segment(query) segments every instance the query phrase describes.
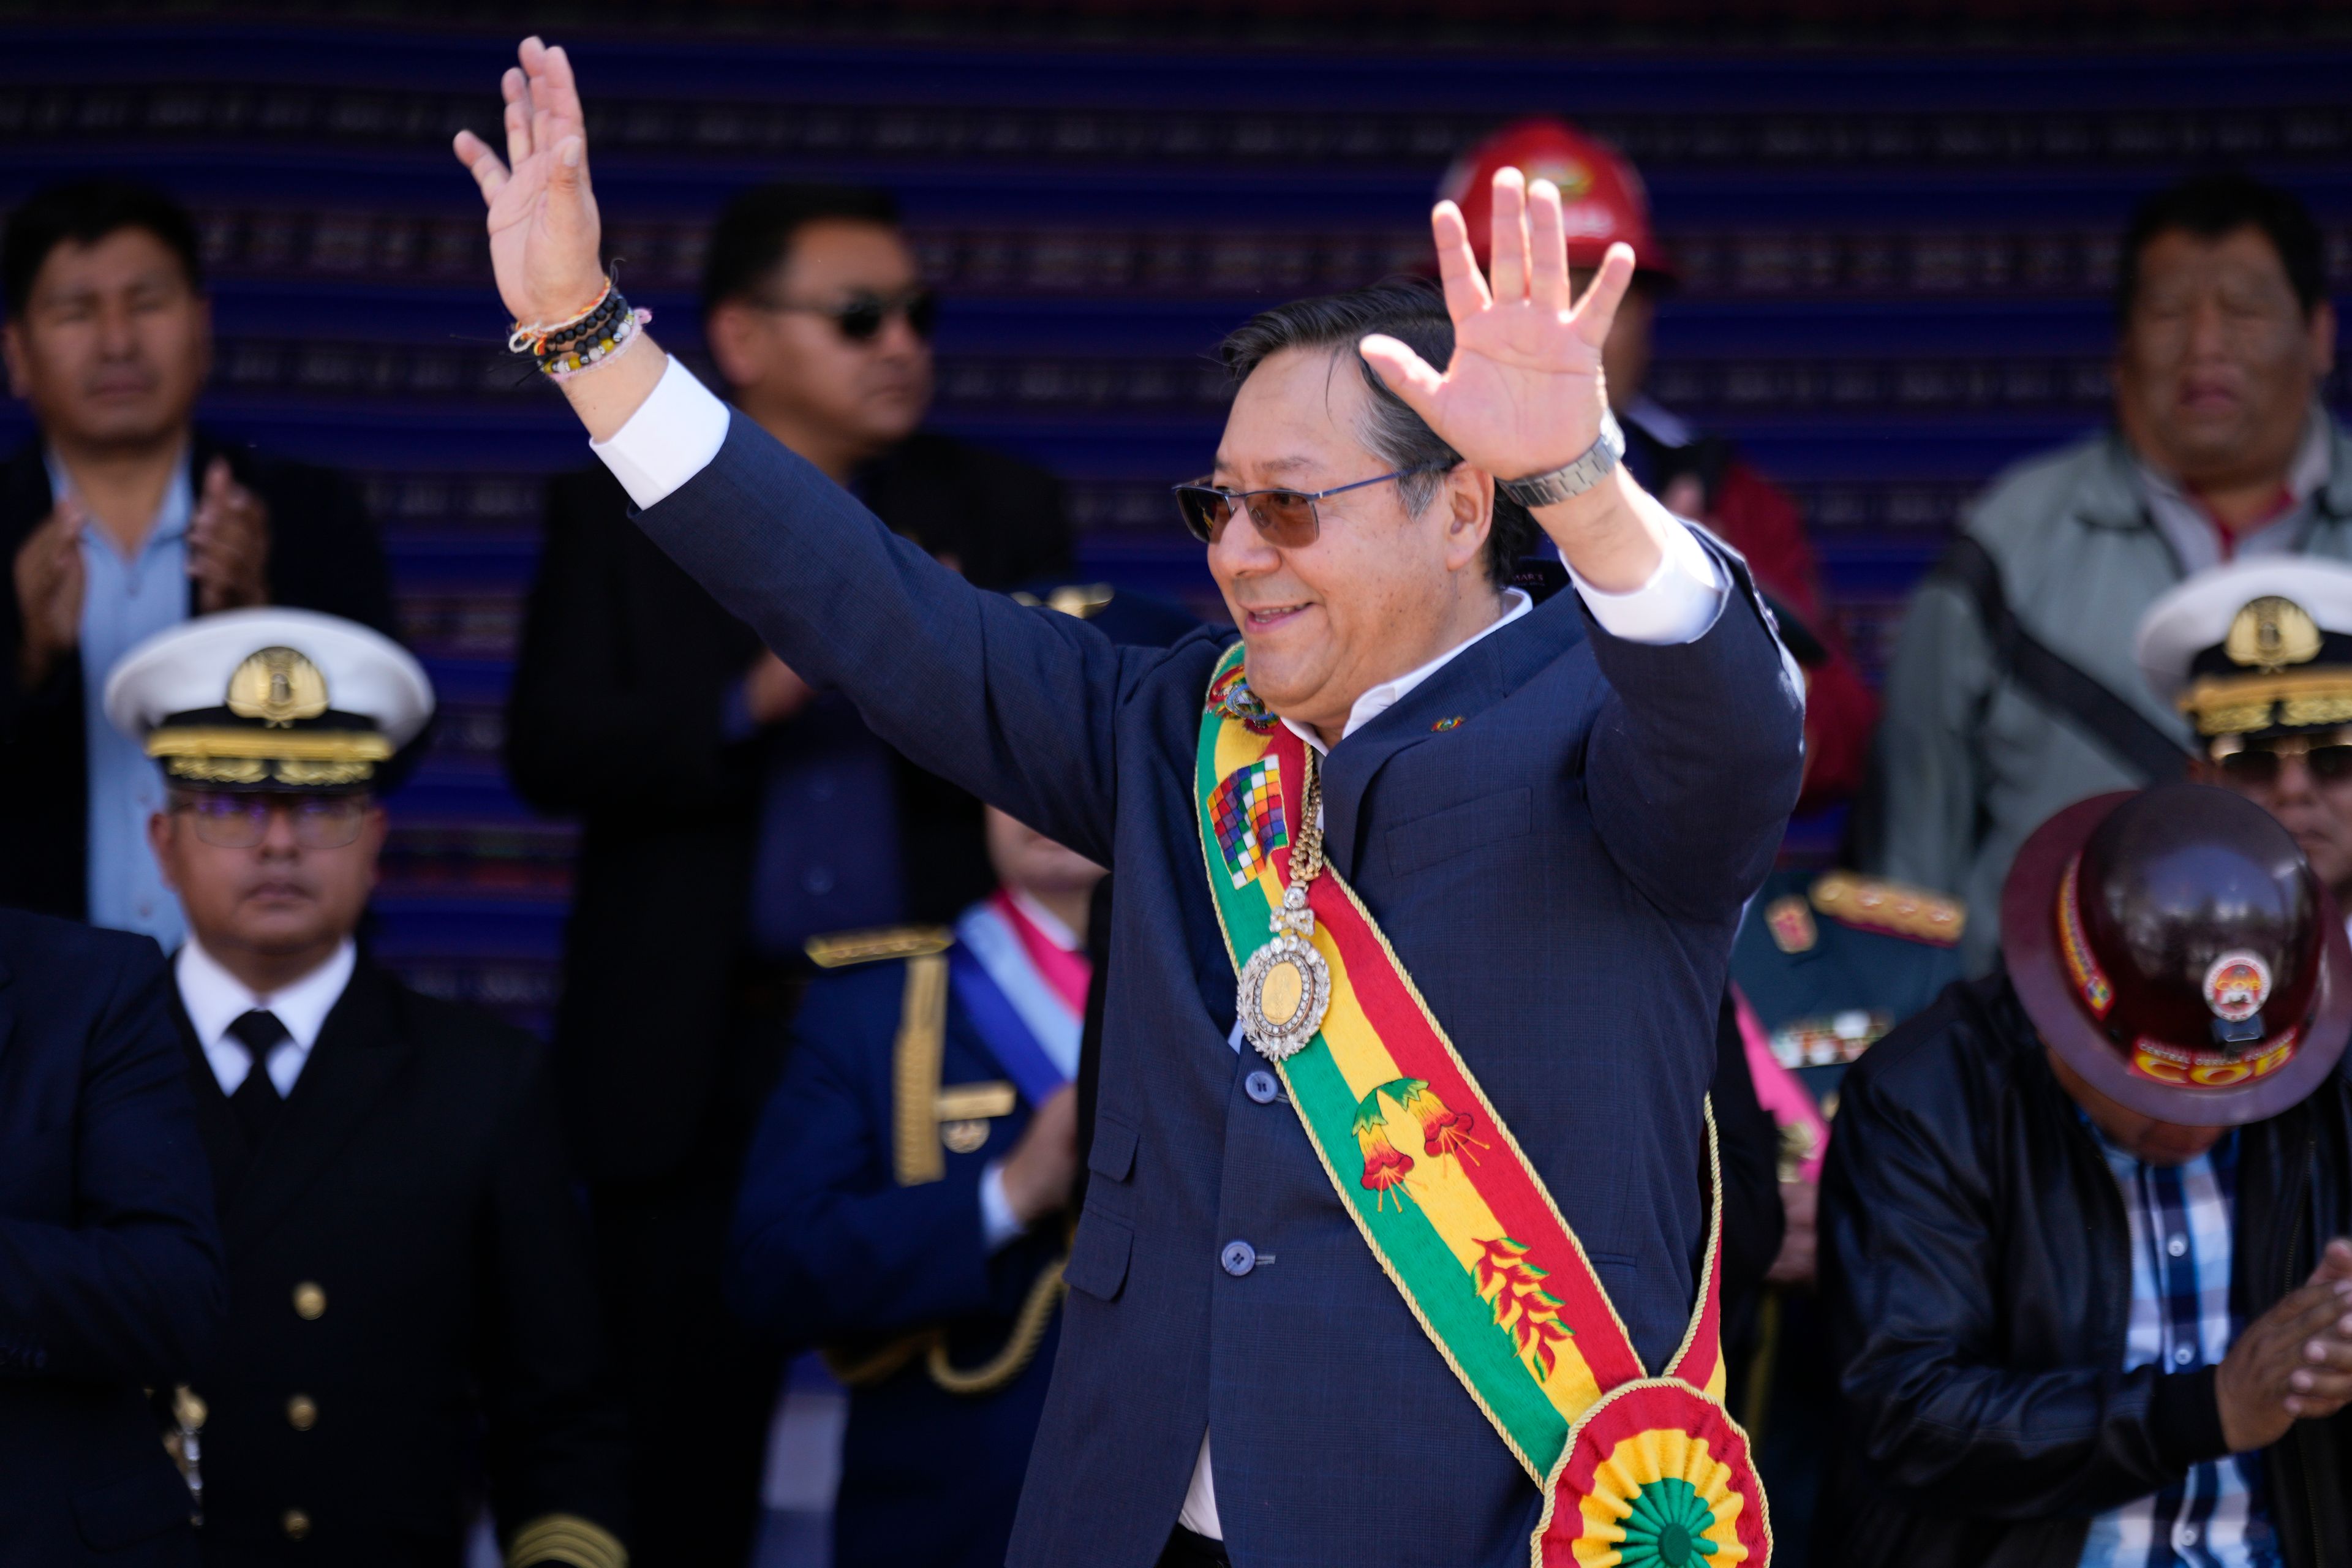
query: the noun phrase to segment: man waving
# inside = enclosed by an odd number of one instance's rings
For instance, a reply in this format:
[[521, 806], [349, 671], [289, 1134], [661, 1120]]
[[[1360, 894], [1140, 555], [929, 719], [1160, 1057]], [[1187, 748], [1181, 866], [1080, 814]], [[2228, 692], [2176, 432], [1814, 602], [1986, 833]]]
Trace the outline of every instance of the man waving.
[[[457, 147], [488, 199], [492, 255], [518, 347], [556, 377], [656, 540], [798, 672], [844, 691], [908, 756], [1119, 874], [1099, 1097], [1061, 1349], [1012, 1548], [1012, 1563], [1318, 1564], [1524, 1563], [1530, 1540], [1641, 1542], [1662, 1563], [1760, 1561], [1769, 1545], [1740, 1439], [1716, 1405], [1706, 1088], [1728, 944], [1798, 789], [1801, 699], [1742, 564], [1666, 512], [1623, 472], [1599, 352], [1633, 265], [1621, 247], [1572, 304], [1557, 190], [1498, 175], [1492, 275], [1480, 278], [1455, 207], [1433, 215], [1444, 296], [1395, 286], [1270, 310], [1227, 340], [1237, 390], [1212, 475], [1177, 494], [1240, 634], [1197, 633], [1168, 649], [1118, 648], [1085, 621], [973, 590], [666, 360], [601, 271], [581, 101], [564, 53], [530, 39], [505, 81], [507, 158], [467, 132]], [[1559, 544], [1574, 588], [1536, 601], [1508, 578], [1538, 526]], [[1696, 1456], [1686, 1476], [1646, 1478], [1591, 1461], [1583, 1435], [1625, 1428], [1624, 1453]]]

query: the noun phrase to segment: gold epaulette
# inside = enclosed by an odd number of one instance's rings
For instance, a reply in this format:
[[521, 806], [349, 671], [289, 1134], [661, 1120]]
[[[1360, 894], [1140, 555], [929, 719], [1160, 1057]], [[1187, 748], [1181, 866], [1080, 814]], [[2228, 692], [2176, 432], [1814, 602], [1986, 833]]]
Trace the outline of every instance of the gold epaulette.
[[841, 932], [812, 937], [803, 944], [807, 956], [821, 968], [832, 969], [872, 962], [905, 959], [941, 952], [953, 943], [953, 931], [944, 926], [909, 925]]
[[1955, 946], [1966, 927], [1966, 905], [1961, 901], [1907, 886], [1833, 870], [1814, 880], [1809, 892], [1811, 904], [1822, 913], [1851, 927], [1942, 947]]

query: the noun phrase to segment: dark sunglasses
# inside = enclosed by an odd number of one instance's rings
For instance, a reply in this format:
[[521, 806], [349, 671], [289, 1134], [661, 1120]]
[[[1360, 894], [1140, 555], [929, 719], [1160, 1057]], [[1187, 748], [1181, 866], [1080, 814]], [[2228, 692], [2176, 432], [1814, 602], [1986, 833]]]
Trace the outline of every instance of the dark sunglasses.
[[891, 317], [903, 317], [913, 333], [927, 343], [933, 336], [937, 323], [938, 298], [929, 288], [918, 287], [887, 299], [864, 290], [853, 292], [843, 304], [817, 305], [789, 302], [768, 302], [764, 307], [777, 311], [816, 314], [828, 318], [845, 341], [863, 344], [876, 341]]
[[2315, 742], [2308, 737], [2290, 735], [2274, 740], [2246, 742], [2215, 759], [2225, 775], [2231, 783], [2262, 787], [2274, 785], [2281, 776], [2283, 758], [2299, 755], [2315, 782], [2330, 784], [2352, 778], [2352, 746], [2338, 731], [2335, 735]]
[[1200, 481], [1171, 488], [1186, 529], [1198, 541], [1212, 545], [1219, 540], [1238, 502], [1245, 505], [1261, 538], [1276, 548], [1291, 549], [1309, 545], [1320, 535], [1317, 501], [1345, 492], [1453, 468], [1458, 459], [1413, 466], [1360, 481], [1313, 492], [1281, 488], [1233, 492]]

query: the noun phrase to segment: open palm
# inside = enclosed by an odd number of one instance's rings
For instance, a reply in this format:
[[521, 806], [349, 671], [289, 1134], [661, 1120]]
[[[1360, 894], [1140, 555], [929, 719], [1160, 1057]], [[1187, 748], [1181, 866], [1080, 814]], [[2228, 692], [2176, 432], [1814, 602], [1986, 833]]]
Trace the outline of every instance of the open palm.
[[1468, 462], [1506, 480], [1530, 477], [1574, 461], [1595, 442], [1607, 408], [1601, 349], [1633, 273], [1633, 253], [1622, 244], [1612, 247], [1583, 300], [1572, 302], [1559, 192], [1548, 180], [1528, 187], [1517, 169], [1504, 169], [1495, 182], [1492, 280], [1478, 272], [1462, 214], [1452, 202], [1440, 203], [1432, 218], [1446, 303], [1456, 331], [1454, 353], [1442, 375], [1404, 343], [1381, 333], [1364, 339], [1360, 351], [1393, 390]]
[[594, 303], [606, 283], [599, 257], [600, 221], [588, 178], [583, 114], [572, 68], [564, 51], [532, 37], [519, 47], [520, 68], [509, 68], [502, 82], [508, 160], [504, 161], [474, 132], [459, 132], [454, 149], [478, 182], [488, 205], [487, 224], [496, 279], [503, 300], [520, 324], [552, 324], [572, 318]]

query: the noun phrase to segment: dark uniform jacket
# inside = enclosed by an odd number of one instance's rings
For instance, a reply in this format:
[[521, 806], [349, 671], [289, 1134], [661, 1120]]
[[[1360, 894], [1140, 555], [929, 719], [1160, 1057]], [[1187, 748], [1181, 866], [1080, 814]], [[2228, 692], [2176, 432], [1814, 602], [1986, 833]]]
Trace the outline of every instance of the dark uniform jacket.
[[[854, 715], [807, 712], [768, 735], [730, 742], [723, 726], [728, 697], [761, 649], [759, 637], [630, 525], [626, 495], [602, 467], [554, 480], [547, 493], [545, 549], [530, 603], [509, 713], [508, 761], [516, 790], [539, 809], [584, 817], [577, 889], [568, 936], [556, 1063], [567, 1131], [592, 1180], [632, 1182], [668, 1176], [709, 1138], [715, 1115], [740, 1141], [743, 1117], [768, 1086], [761, 1065], [731, 1060], [730, 1015], [747, 936], [766, 745], [790, 740], [796, 723], [857, 722]], [[1007, 588], [1067, 570], [1071, 539], [1060, 482], [1026, 464], [942, 437], [919, 433], [860, 475], [861, 493], [889, 525], [986, 587]], [[992, 887], [974, 800], [918, 770], [896, 763], [907, 919], [945, 922]]]
[[[1525, 1563], [1539, 1497], [1367, 1248], [1292, 1108], [1245, 1092], [1255, 1061], [1232, 1047], [1236, 977], [1211, 899], [1192, 784], [1206, 684], [1232, 633], [1199, 632], [1166, 650], [1119, 647], [1083, 620], [975, 591], [739, 416], [715, 458], [639, 523], [797, 669], [847, 691], [884, 739], [1118, 874], [1100, 1086], [1060, 1348], [1009, 1561], [1149, 1568], [1163, 1548], [1208, 1430], [1227, 1546], [1243, 1568], [1326, 1568], [1336, 1557], [1465, 1568]], [[1692, 643], [1657, 647], [1612, 637], [1563, 593], [1477, 641], [1331, 752], [1323, 794], [1330, 865], [1352, 883], [1580, 1237], [1647, 1365], [1663, 1366], [1686, 1331], [1706, 1227], [1702, 1103], [1717, 1062], [1716, 1023], [1740, 905], [1767, 871], [1799, 783], [1801, 705], [1742, 564], [1720, 553], [1730, 591], [1715, 622]], [[1220, 1265], [1238, 1240], [1276, 1261]]]
[[[261, 1147], [250, 1150], [182, 1010], [184, 1068], [219, 1189], [232, 1298], [227, 1328], [188, 1381], [205, 1409], [201, 1458], [207, 1563], [457, 1564], [469, 1523], [468, 1473], [479, 1461], [503, 1538], [552, 1514], [593, 1521], [590, 1537], [620, 1531], [622, 1447], [616, 1405], [606, 1389], [582, 1218], [571, 1192], [536, 1045], [486, 1016], [414, 994], [362, 957]], [[616, 1559], [590, 1551], [552, 1559], [606, 1568]]]
[[[990, 1393], [949, 1393], [930, 1373], [927, 1346], [905, 1360], [908, 1335], [938, 1330], [950, 1368], [963, 1373], [987, 1366], [1006, 1349], [1043, 1271], [1060, 1265], [1066, 1232], [1057, 1219], [990, 1254], [984, 1242], [979, 1189], [983, 1168], [1010, 1155], [1033, 1114], [951, 992], [939, 1080], [948, 1110], [995, 1110], [992, 1117], [950, 1116], [927, 1135], [943, 1142], [940, 1179], [903, 1185], [895, 1168], [894, 1134], [904, 1110], [893, 1086], [908, 964], [901, 959], [867, 963], [813, 980], [793, 1027], [793, 1050], [753, 1143], [733, 1231], [730, 1300], [745, 1320], [798, 1347], [825, 1345], [837, 1370], [900, 1363], [870, 1382], [855, 1377], [834, 1526], [836, 1568], [1001, 1568], [1058, 1339], [1058, 1310], [1018, 1372]], [[1002, 1093], [1000, 1104], [970, 1104], [974, 1090]]]
[[[2225, 1453], [2211, 1369], [2123, 1371], [2132, 1285], [2127, 1218], [2112, 1171], [2075, 1104], [2050, 1070], [2043, 1048], [2002, 970], [1948, 990], [1932, 1007], [1877, 1044], [1846, 1076], [1822, 1195], [1822, 1274], [1853, 1430], [1815, 1522], [1818, 1563], [1856, 1568], [2074, 1568], [2092, 1517], [2180, 1481], [2190, 1466]], [[2232, 1251], [2231, 1310], [2249, 1322], [2308, 1279], [2326, 1239], [2352, 1232], [2352, 1084], [2336, 1074], [2299, 1106], [2240, 1131]], [[2273, 1524], [2289, 1568], [2331, 1568], [2352, 1561], [2352, 1413], [2299, 1423], [2263, 1456]]]
[[[87, 777], [82, 665], [78, 654], [60, 657], [38, 689], [22, 690], [17, 676], [24, 621], [12, 574], [0, 586], [0, 902], [80, 920], [87, 912]], [[356, 483], [341, 473], [263, 456], [198, 430], [191, 447], [192, 482], [200, 498], [204, 475], [215, 457], [227, 457], [235, 479], [267, 504], [270, 533], [268, 570], [269, 603], [339, 615], [395, 636], [388, 573], [379, 539]], [[11, 567], [26, 538], [49, 515], [53, 501], [42, 443], [36, 438], [0, 468], [0, 563]], [[194, 580], [189, 581], [189, 614], [194, 614]]]
[[7, 1568], [185, 1568], [197, 1559], [189, 1494], [162, 1445], [141, 1390], [184, 1375], [220, 1321], [226, 1300], [220, 1238], [170, 1015], [169, 984], [152, 940], [0, 910], [0, 1564]]

